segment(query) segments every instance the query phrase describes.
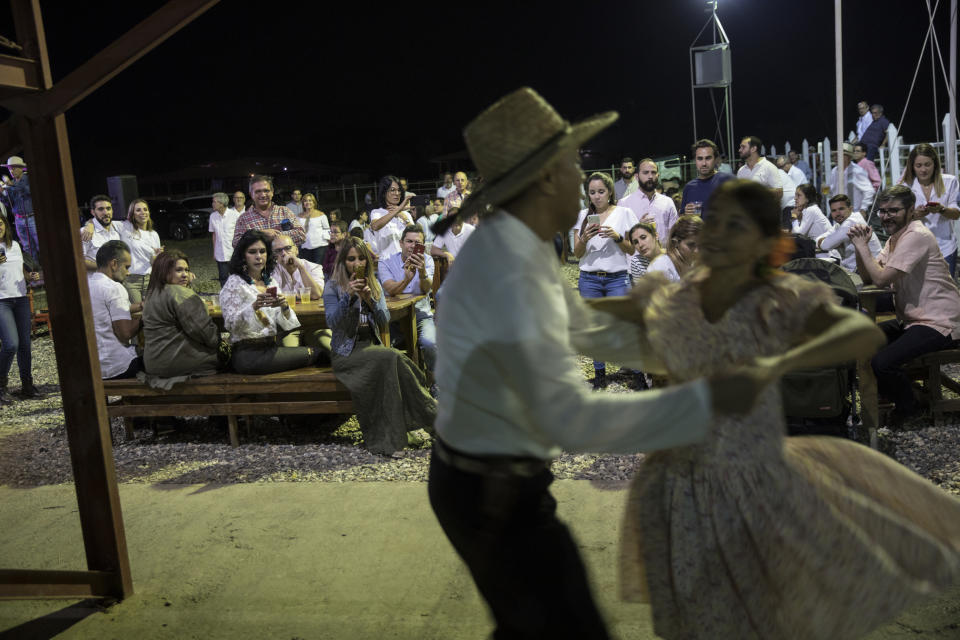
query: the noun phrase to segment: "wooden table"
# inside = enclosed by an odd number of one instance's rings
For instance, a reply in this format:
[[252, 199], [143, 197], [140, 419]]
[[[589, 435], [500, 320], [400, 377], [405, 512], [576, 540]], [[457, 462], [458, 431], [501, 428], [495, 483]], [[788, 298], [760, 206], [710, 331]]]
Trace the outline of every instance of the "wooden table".
[[[426, 296], [422, 294], [402, 294], [386, 297], [387, 308], [390, 314], [390, 321], [398, 323], [406, 343], [406, 353], [416, 364], [420, 365], [415, 304]], [[299, 303], [291, 306], [300, 321], [303, 330], [328, 329], [322, 299], [305, 304]], [[221, 310], [210, 311], [211, 316], [222, 330], [224, 328]], [[391, 346], [390, 328], [389, 324], [381, 334], [385, 346]]]

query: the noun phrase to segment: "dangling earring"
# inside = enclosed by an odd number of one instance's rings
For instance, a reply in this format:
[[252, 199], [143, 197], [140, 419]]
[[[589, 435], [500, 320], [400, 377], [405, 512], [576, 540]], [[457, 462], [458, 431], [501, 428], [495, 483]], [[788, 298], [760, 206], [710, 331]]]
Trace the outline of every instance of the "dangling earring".
[[245, 262], [243, 265], [243, 270], [244, 274], [248, 274], [248, 266]]

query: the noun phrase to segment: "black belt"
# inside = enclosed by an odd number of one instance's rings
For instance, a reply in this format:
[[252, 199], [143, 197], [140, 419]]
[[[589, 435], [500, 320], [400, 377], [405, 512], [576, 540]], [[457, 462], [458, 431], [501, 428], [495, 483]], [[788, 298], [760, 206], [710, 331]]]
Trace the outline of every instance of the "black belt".
[[469, 455], [455, 450], [435, 436], [434, 441], [433, 453], [447, 465], [464, 472], [478, 475], [491, 476], [518, 476], [530, 478], [550, 470], [550, 461], [536, 458], [498, 455], [484, 456]]
[[580, 270], [584, 273], [601, 277], [626, 277], [627, 271], [614, 272], [596, 271], [590, 271]]

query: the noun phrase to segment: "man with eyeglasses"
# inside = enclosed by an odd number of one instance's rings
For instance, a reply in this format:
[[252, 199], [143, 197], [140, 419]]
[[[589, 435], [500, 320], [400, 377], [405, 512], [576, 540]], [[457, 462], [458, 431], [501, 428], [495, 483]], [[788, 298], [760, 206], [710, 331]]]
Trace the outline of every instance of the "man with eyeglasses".
[[297, 247], [289, 237], [284, 235], [277, 235], [272, 241], [272, 251], [276, 262], [276, 266], [271, 277], [283, 294], [296, 294], [302, 289], [311, 289], [310, 300], [318, 300], [322, 298], [324, 283], [323, 271], [321, 265], [306, 260], [299, 257]]
[[289, 236], [295, 245], [300, 246], [305, 240], [306, 236], [298, 217], [286, 207], [273, 204], [273, 180], [270, 176], [262, 175], [256, 175], [250, 178], [249, 189], [250, 195], [253, 202], [252, 206], [240, 216], [236, 223], [232, 244], [235, 247], [240, 239], [247, 230], [254, 229], [262, 231], [272, 239], [280, 235]]
[[895, 402], [894, 423], [901, 422], [918, 412], [910, 382], [901, 369], [903, 364], [923, 354], [947, 348], [960, 338], [960, 293], [950, 274], [935, 237], [920, 220], [914, 220], [915, 196], [909, 187], [897, 185], [879, 194], [877, 211], [889, 239], [876, 259], [870, 254], [868, 241], [873, 235], [868, 225], [856, 225], [848, 232], [856, 251], [858, 272], [866, 283], [893, 288], [896, 318], [879, 325], [887, 336], [887, 345], [874, 356], [871, 365], [876, 376], [879, 394]]

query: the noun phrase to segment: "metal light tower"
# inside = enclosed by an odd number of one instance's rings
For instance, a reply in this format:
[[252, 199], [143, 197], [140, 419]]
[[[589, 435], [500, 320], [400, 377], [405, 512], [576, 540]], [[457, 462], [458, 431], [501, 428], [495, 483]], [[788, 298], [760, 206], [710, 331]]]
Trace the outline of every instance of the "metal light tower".
[[[718, 141], [731, 162], [734, 160], [734, 142], [732, 108], [732, 70], [730, 54], [730, 42], [717, 15], [718, 0], [708, 0], [707, 5], [710, 17], [693, 42], [690, 48], [691, 91], [694, 139], [697, 139], [696, 89], [707, 89], [710, 93], [717, 130], [720, 129], [721, 118], [724, 117], [726, 125], [726, 138]], [[723, 89], [722, 113], [717, 113], [713, 89]], [[701, 39], [706, 40], [705, 33], [709, 26], [712, 35], [709, 43], [700, 43]]]

